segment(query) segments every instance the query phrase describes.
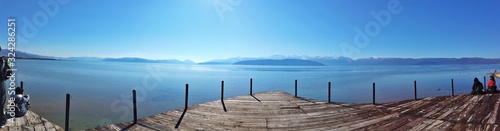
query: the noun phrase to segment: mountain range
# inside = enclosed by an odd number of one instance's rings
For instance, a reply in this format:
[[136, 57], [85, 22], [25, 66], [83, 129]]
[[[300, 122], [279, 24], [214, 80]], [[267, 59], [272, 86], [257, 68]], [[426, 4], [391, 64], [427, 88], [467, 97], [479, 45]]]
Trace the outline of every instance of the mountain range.
[[102, 59], [102, 61], [107, 62], [130, 62], [147, 63], [170, 63], [175, 64], [196, 64], [196, 63], [190, 60], [186, 60], [182, 61], [174, 59], [168, 60], [153, 60], [141, 58], [129, 57], [125, 57], [123, 58], [106, 58]]
[[[39, 55], [15, 50], [13, 54], [15, 55], [12, 55], [16, 58], [23, 59], [23, 58], [26, 59], [56, 59], [55, 57]], [[6, 49], [1, 49], [0, 51], [3, 57], [4, 56], [8, 57], [13, 56], [11, 55], [9, 56], [10, 50]]]
[[283, 59], [277, 60], [269, 59], [265, 59], [263, 60], [250, 60], [240, 61], [233, 64], [236, 65], [272, 65], [291, 66], [324, 66], [324, 64], [314, 61], [309, 60], [291, 59]]
[[[353, 59], [348, 57], [316, 56], [317, 57], [309, 56], [291, 56], [277, 55], [266, 57], [236, 57], [225, 59], [220, 59], [208, 61], [206, 62], [196, 63], [190, 60], [183, 60], [183, 61], [174, 59], [164, 60], [154, 60], [134, 57], [112, 58], [88, 57], [58, 57], [39, 55], [15, 50], [16, 58], [33, 59], [49, 59], [62, 60], [85, 61], [93, 61], [116, 62], [130, 62], [153, 63], [189, 64], [202, 64], [207, 65], [216, 64], [218, 65], [223, 64], [228, 65], [232, 64], [239, 65], [311, 65], [320, 66], [324, 65], [328, 66], [337, 65], [438, 65], [461, 64], [500, 64], [500, 58], [483, 58], [475, 57], [453, 58], [377, 58], [373, 57], [367, 58]], [[3, 56], [7, 56], [10, 50], [2, 49], [1, 52]]]

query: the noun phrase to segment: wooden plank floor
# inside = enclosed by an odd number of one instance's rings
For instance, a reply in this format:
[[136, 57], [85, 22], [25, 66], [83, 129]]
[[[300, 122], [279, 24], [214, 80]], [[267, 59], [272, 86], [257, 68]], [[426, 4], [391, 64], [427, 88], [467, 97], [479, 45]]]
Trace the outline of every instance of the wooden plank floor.
[[25, 116], [17, 118], [14, 119], [14, 122], [8, 122], [6, 126], [5, 127], [0, 129], [0, 131], [63, 131], [64, 129], [52, 123], [36, 114], [31, 111], [28, 111], [28, 112]]
[[[240, 96], [223, 100], [228, 112], [223, 112], [223, 107], [221, 101], [215, 101], [201, 104], [189, 107], [178, 129], [181, 130], [500, 130], [500, 115], [499, 110], [500, 100], [500, 94], [468, 95], [433, 97], [416, 100], [409, 100], [375, 105], [369, 104], [360, 104], [328, 103], [321, 101], [302, 98], [297, 98], [287, 93], [281, 92], [264, 92], [259, 94]], [[124, 129], [131, 130], [173, 130], [184, 109], [177, 109], [177, 110], [161, 113], [140, 119], [137, 124], [132, 124], [132, 122], [128, 122], [104, 126], [96, 129], [87, 129], [90, 130], [120, 130]]]

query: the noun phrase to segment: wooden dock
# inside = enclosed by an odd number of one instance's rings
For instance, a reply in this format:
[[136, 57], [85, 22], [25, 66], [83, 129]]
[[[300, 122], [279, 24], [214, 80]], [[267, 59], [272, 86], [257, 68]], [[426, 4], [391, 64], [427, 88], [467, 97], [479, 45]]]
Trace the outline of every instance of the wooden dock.
[[410, 100], [373, 105], [371, 104], [359, 104], [329, 103], [321, 101], [295, 97], [287, 93], [281, 92], [266, 92], [257, 94], [241, 96], [225, 99], [224, 102], [227, 112], [224, 111], [222, 101], [215, 101], [192, 106], [188, 108], [178, 129], [174, 128], [179, 119], [183, 113], [184, 109], [179, 109], [154, 115], [139, 119], [137, 123], [129, 122], [115, 124], [89, 130], [198, 130], [500, 130], [500, 115], [499, 110], [500, 100], [500, 94], [468, 95], [433, 97], [416, 100]]
[[43, 118], [31, 111], [28, 111], [28, 112], [25, 116], [17, 118], [14, 119], [14, 122], [8, 122], [6, 126], [5, 127], [0, 129], [0, 131], [63, 131], [64, 129], [50, 122], [44, 118]]

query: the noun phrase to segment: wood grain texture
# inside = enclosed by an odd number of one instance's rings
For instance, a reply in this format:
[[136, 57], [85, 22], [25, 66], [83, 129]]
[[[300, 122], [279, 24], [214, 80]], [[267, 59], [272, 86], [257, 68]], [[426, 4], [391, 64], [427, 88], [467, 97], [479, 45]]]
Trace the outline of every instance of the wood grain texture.
[[130, 122], [120, 123], [89, 130], [121, 130], [125, 128], [127, 130], [164, 130], [495, 130], [499, 129], [500, 123], [499, 105], [500, 94], [472, 95], [468, 95], [432, 97], [416, 100], [407, 100], [376, 105], [368, 104], [330, 103], [322, 101], [296, 97], [284, 92], [265, 92], [252, 95], [240, 96], [223, 100], [228, 112], [224, 112], [221, 101], [217, 101], [209, 102], [188, 107], [187, 111], [178, 129], [174, 128], [184, 109], [179, 109], [158, 114], [139, 119], [137, 125]]
[[26, 115], [22, 117], [17, 118], [13, 118], [14, 122], [8, 122], [5, 127], [0, 129], [0, 131], [63, 131], [64, 129], [55, 124], [52, 123], [45, 119], [46, 118], [41, 117], [33, 112], [32, 111], [28, 111]]

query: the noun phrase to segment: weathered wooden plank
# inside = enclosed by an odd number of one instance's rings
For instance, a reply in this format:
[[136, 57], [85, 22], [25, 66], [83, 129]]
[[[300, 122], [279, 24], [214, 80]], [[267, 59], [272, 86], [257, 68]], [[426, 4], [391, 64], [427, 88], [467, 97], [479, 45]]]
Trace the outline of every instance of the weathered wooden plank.
[[[376, 130], [380, 129], [387, 130], [396, 130], [399, 128], [403, 127], [410, 122], [411, 122], [416, 118], [413, 116], [409, 115], [399, 114], [398, 116], [378, 122], [373, 124], [359, 129], [360, 130]], [[410, 127], [405, 127], [407, 128], [403, 130], [408, 130], [409, 128]]]
[[34, 127], [30, 126], [22, 126], [21, 129], [22, 127], [22, 131], [35, 131]]
[[23, 129], [21, 127], [17, 126], [13, 127], [8, 127], [8, 130], [11, 131], [20, 131]]
[[28, 111], [26, 115], [22, 117], [14, 118], [9, 119], [5, 127], [0, 129], [0, 131], [21, 131], [19, 130], [26, 131], [32, 131], [36, 130], [47, 131], [62, 131], [63, 129], [58, 126], [39, 116], [31, 111]]
[[497, 97], [493, 99], [496, 99], [496, 103], [495, 101], [493, 109], [488, 115], [488, 119], [489, 118], [487, 122], [489, 124], [500, 124], [496, 121], [499, 119], [497, 119], [499, 112], [498, 114], [500, 102], [498, 99], [500, 99], [499, 96], [500, 95], [493, 95]]
[[445, 117], [451, 113], [453, 112], [449, 110], [453, 110], [457, 108], [458, 108], [456, 104], [453, 104], [458, 102], [456, 101], [464, 97], [462, 96], [458, 96], [456, 97], [452, 97], [442, 100], [443, 101], [438, 101], [438, 103], [436, 103], [436, 107], [430, 107], [432, 108], [430, 109], [435, 108], [433, 111], [429, 112], [422, 117], [424, 117], [432, 119], [437, 119], [440, 117], [441, 117], [440, 119], [444, 118]]
[[35, 131], [45, 131], [46, 129], [43, 125], [39, 124], [40, 125], [35, 125], [34, 127]]
[[[189, 107], [178, 130], [494, 130], [498, 129], [499, 119], [499, 94], [487, 95], [461, 95], [453, 97], [431, 97], [418, 100], [408, 100], [377, 105], [365, 104], [333, 103], [328, 103], [321, 101], [294, 97], [288, 93], [280, 92], [266, 92], [254, 94], [253, 96], [248, 95], [225, 99], [224, 102], [228, 111], [224, 112], [220, 100], [201, 104]], [[177, 130], [173, 128], [183, 111], [183, 108], [158, 114], [139, 120], [139, 123], [127, 129], [134, 130]], [[128, 124], [124, 123], [109, 126], [105, 126], [107, 130], [118, 130], [122, 129], [130, 124]]]
[[355, 130], [362, 127], [373, 124], [377, 123], [377, 122], [386, 120], [399, 115], [399, 113], [396, 113], [388, 115], [381, 117], [379, 117], [375, 119], [372, 119], [367, 121], [361, 122], [347, 126], [342, 127], [335, 129], [338, 130]]
[[496, 103], [498, 99], [499, 98], [493, 96], [498, 96], [496, 95], [488, 94], [487, 96], [483, 97], [483, 101], [482, 99], [477, 105], [478, 105], [477, 111], [471, 112], [471, 113], [475, 114], [470, 123], [484, 123], [486, 124], [492, 115], [491, 115], [494, 109], [494, 103]]
[[[452, 113], [449, 116], [451, 117], [445, 119], [452, 121], [458, 122], [460, 121], [464, 122], [466, 121], [462, 121], [466, 116], [467, 113], [470, 112], [471, 107], [475, 105], [473, 104], [476, 103], [480, 100], [478, 96], [474, 95], [476, 96], [467, 96], [466, 100], [465, 98], [465, 103], [462, 105]], [[459, 125], [455, 125], [454, 129], [456, 126], [460, 126]]]

